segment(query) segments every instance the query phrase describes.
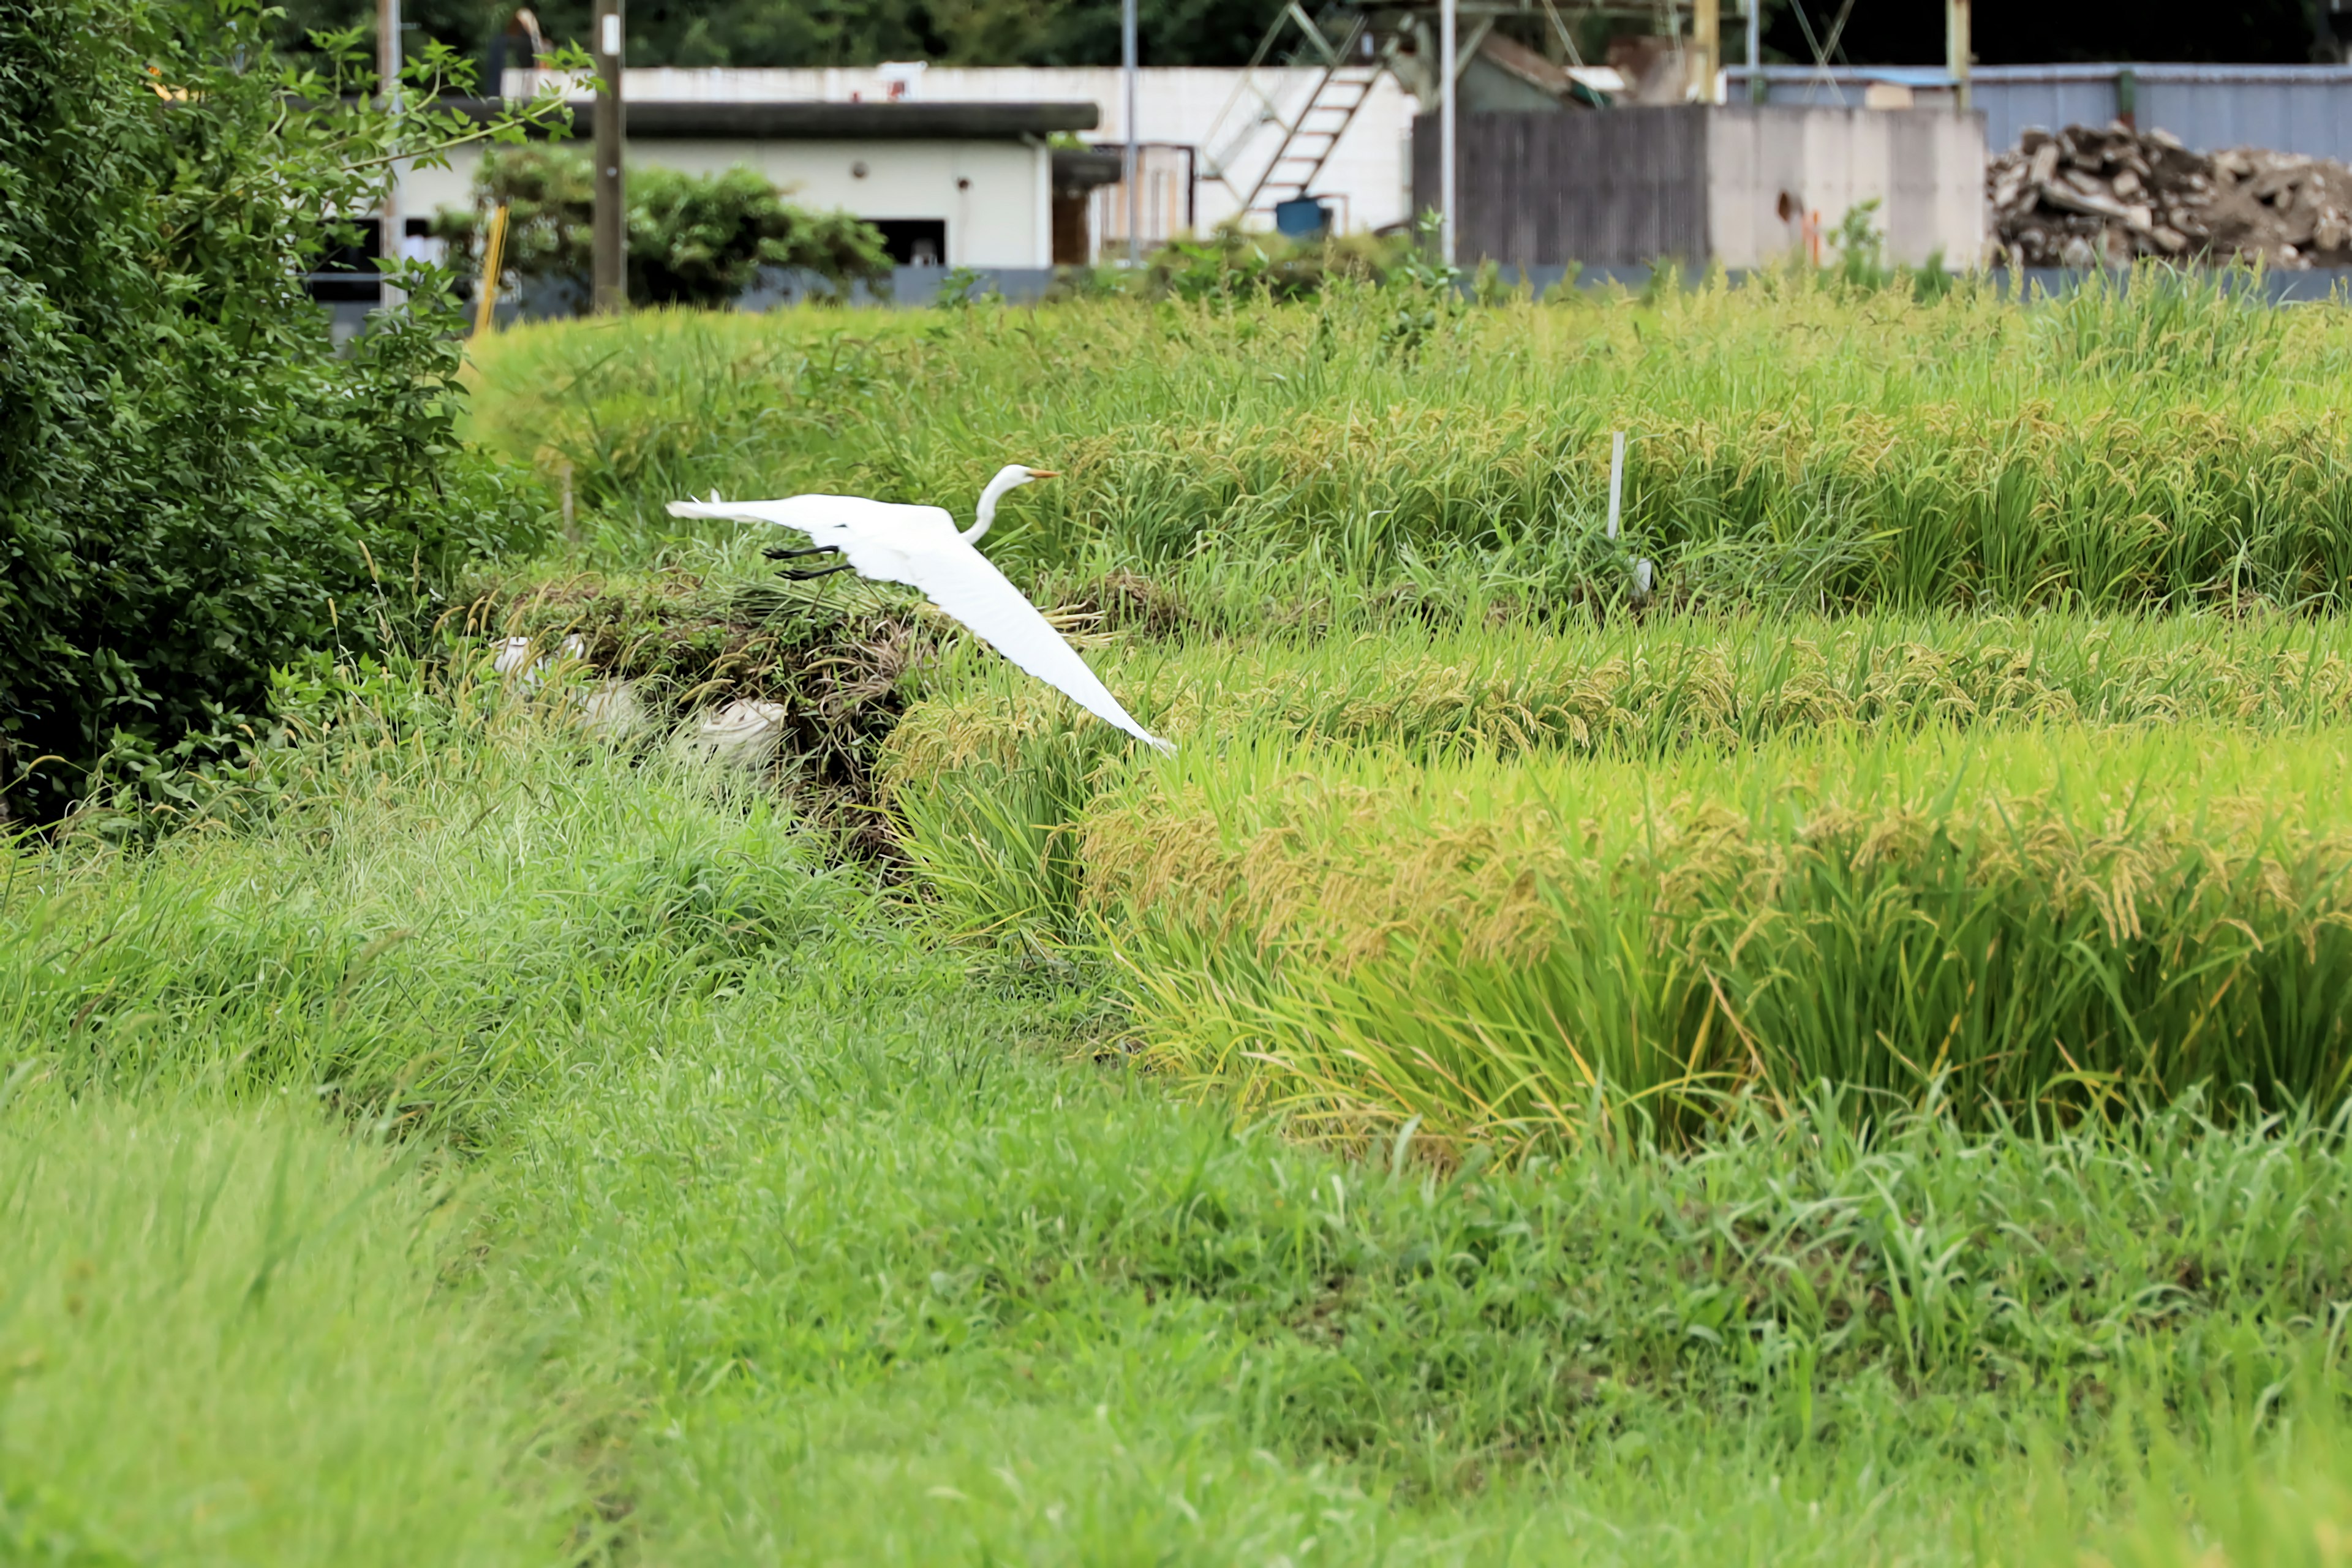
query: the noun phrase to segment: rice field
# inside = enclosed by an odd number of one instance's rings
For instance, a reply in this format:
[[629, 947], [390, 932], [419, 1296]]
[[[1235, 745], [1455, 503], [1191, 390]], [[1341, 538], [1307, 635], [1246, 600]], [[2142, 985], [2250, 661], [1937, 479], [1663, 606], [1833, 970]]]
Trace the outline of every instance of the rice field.
[[2096, 289], [2027, 312], [1966, 288], [1932, 305], [1800, 285], [1669, 292], [1656, 300], [1454, 312], [1409, 350], [1394, 337], [1395, 304], [1378, 291], [1340, 288], [1295, 310], [1164, 303], [1152, 309], [962, 311], [810, 321], [781, 332], [757, 318], [667, 316], [583, 330], [514, 334], [485, 355], [478, 438], [570, 483], [613, 534], [590, 542], [620, 561], [671, 529], [661, 501], [688, 491], [784, 495], [810, 489], [935, 502], [968, 496], [1000, 462], [1032, 458], [1068, 475], [991, 538], [995, 559], [1032, 570], [1153, 573], [1203, 555], [1257, 578], [1288, 558], [1386, 586], [1449, 553], [1505, 554], [1538, 610], [1595, 589], [1588, 548], [1603, 516], [1611, 432], [1628, 432], [1626, 542], [1658, 562], [1675, 599], [1939, 608], [2336, 603], [2348, 580], [2339, 523], [2352, 501], [2340, 397], [2352, 347], [2339, 310], [2266, 310], [2221, 289], [2145, 280], [2127, 299]]
[[[185, 780], [168, 824], [100, 812], [14, 848], [0, 890], [0, 1563], [2338, 1563], [2352, 1530], [2342, 1338], [2352, 1289], [2351, 463], [2352, 312], [2250, 308], [2221, 289], [2159, 280], [2020, 309], [1965, 285], [1928, 302], [1794, 277], [1475, 310], [1340, 281], [1313, 301], [1118, 301], [901, 313], [657, 314], [522, 329], [478, 345], [469, 438], [536, 477], [560, 542], [487, 577], [404, 658], [285, 671], [278, 723], [239, 763]], [[673, 496], [836, 490], [964, 507], [1002, 461], [1065, 470], [1010, 500], [985, 544], [1175, 756], [1143, 753], [896, 588], [777, 582], [751, 532], [668, 519]], [[756, 774], [686, 755], [673, 730], [733, 700], [775, 703], [784, 752]], [[576, 648], [529, 681], [494, 670], [489, 637]], [[629, 679], [646, 723], [583, 724], [583, 694]], [[1622, 535], [1603, 528], [1611, 434], [1630, 435]]]

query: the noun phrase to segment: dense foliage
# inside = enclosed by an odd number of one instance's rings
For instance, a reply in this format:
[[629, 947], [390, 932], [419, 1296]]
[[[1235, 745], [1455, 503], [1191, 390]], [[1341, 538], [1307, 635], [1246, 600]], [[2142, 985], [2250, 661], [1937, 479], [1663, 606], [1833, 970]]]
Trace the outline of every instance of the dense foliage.
[[[51, 816], [86, 790], [103, 759], [135, 774], [196, 736], [229, 734], [257, 709], [272, 666], [311, 646], [378, 644], [451, 567], [527, 534], [530, 518], [479, 464], [459, 458], [451, 430], [457, 358], [431, 274], [410, 277], [411, 304], [339, 356], [299, 277], [338, 232], [330, 216], [371, 210], [391, 152], [458, 133], [453, 122], [369, 108], [352, 38], [330, 50], [330, 69], [282, 70], [267, 47], [268, 16], [252, 0], [25, 0], [0, 9], [0, 799], [14, 815]], [[422, 100], [454, 64], [435, 51], [411, 75]]]
[[[1087, 66], [1118, 62], [1118, 0], [822, 0], [798, 6], [764, 0], [640, 0], [629, 8], [631, 63], [648, 66], [814, 67], [870, 65], [887, 58], [925, 58], [953, 65]], [[1976, 58], [1985, 65], [2072, 61], [2301, 62], [2312, 57], [2315, 31], [2307, 0], [2240, 0], [2225, 5], [2162, 0], [2130, 7], [2031, 7], [2020, 0], [1977, 0], [1973, 26]], [[1832, 59], [1841, 64], [1936, 64], [1946, 58], [1942, 5], [1851, 5], [1836, 0], [1764, 0], [1763, 54], [1769, 61], [1811, 63], [1813, 42], [1834, 39]], [[1143, 63], [1154, 66], [1239, 66], [1282, 9], [1278, 0], [1140, 0], [1139, 24]], [[465, 51], [487, 51], [490, 37], [514, 12], [514, 0], [406, 0], [403, 15], [424, 36]], [[365, 23], [374, 15], [371, 0], [289, 0], [282, 26], [286, 41], [298, 44], [310, 29]], [[1609, 19], [1563, 9], [1587, 58], [1601, 58], [1612, 32], [1648, 33], [1658, 26], [1648, 16]], [[586, 39], [593, 9], [590, 0], [551, 0], [535, 8], [551, 37]], [[1725, 8], [1736, 38], [1737, 6]]]
[[[631, 300], [642, 304], [723, 305], [751, 286], [762, 266], [811, 272], [844, 294], [855, 281], [879, 282], [892, 270], [878, 231], [847, 214], [794, 207], [760, 173], [742, 165], [708, 176], [643, 165], [628, 171], [628, 283]], [[502, 269], [525, 279], [564, 279], [585, 290], [593, 265], [593, 184], [591, 166], [584, 153], [541, 145], [496, 151], [485, 157], [476, 178], [474, 211], [445, 210], [433, 220], [436, 233], [468, 246], [462, 266], [479, 268], [474, 244], [485, 226], [489, 209], [503, 203], [509, 209]]]

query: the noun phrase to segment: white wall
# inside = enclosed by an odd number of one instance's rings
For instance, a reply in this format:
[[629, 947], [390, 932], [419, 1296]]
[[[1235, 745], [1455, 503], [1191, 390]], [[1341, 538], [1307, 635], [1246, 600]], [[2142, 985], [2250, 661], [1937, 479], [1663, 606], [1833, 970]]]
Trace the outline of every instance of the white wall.
[[698, 174], [716, 174], [740, 163], [756, 168], [802, 205], [823, 210], [841, 209], [866, 219], [908, 218], [945, 220], [949, 266], [1030, 268], [1051, 266], [1050, 153], [1043, 147], [999, 141], [701, 141], [664, 139], [632, 143], [632, 156], [646, 163]]
[[1709, 229], [1714, 258], [1733, 269], [1769, 264], [1803, 243], [1800, 221], [1782, 221], [1778, 209], [1784, 192], [1801, 215], [1818, 212], [1823, 231], [1833, 231], [1850, 207], [1877, 198], [1876, 226], [1887, 237], [1887, 259], [1918, 266], [1938, 248], [1951, 268], [1972, 268], [1981, 258], [1986, 237], [1984, 118], [1941, 109], [1877, 110], [1860, 108], [1725, 105], [1711, 111], [1708, 123]]
[[[1204, 175], [1213, 131], [1219, 151], [1235, 128], [1246, 132], [1223, 182], [1203, 178], [1197, 193], [1198, 223], [1204, 229], [1239, 211], [1241, 199], [1276, 151], [1281, 134], [1273, 124], [1253, 123], [1255, 97], [1243, 89], [1251, 74], [1237, 68], [1150, 68], [1138, 71], [1138, 139], [1201, 148]], [[1392, 77], [1382, 73], [1327, 164], [1315, 194], [1336, 197], [1337, 214], [1350, 230], [1370, 229], [1405, 219], [1410, 212], [1410, 133], [1415, 105]], [[885, 101], [890, 85], [877, 69], [730, 69], [630, 68], [625, 75], [624, 95], [633, 101]], [[925, 102], [1088, 101], [1099, 106], [1098, 128], [1079, 134], [1087, 142], [1117, 142], [1125, 137], [1123, 74], [1116, 68], [932, 68], [917, 78], [910, 95]], [[1293, 121], [1322, 73], [1301, 67], [1255, 72], [1256, 85]], [[538, 76], [519, 70], [506, 73], [504, 92], [527, 97]]]
[[[630, 163], [711, 174], [741, 163], [757, 169], [802, 205], [822, 210], [842, 209], [866, 219], [908, 218], [945, 220], [949, 264], [986, 268], [1038, 268], [1051, 265], [1050, 154], [1045, 147], [1003, 141], [776, 141], [649, 138], [626, 143]], [[480, 150], [471, 147], [453, 152], [448, 170], [408, 170], [402, 178], [398, 209], [406, 216], [423, 216], [442, 206], [468, 207]]]

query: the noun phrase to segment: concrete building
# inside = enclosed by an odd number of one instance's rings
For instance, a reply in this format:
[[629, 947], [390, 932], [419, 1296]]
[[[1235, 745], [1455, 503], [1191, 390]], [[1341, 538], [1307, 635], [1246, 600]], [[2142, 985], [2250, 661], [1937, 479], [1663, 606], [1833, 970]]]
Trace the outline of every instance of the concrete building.
[[[706, 174], [748, 164], [810, 207], [845, 210], [879, 226], [895, 259], [905, 265], [1025, 269], [1054, 265], [1057, 160], [1064, 202], [1071, 202], [1099, 164], [1081, 170], [1084, 155], [1054, 150], [1048, 139], [1093, 130], [1098, 110], [1084, 100], [961, 102], [738, 100], [712, 97], [634, 101], [627, 106], [627, 157], [633, 163]], [[483, 151], [476, 145], [453, 151], [447, 168], [403, 171], [397, 209], [413, 221], [441, 207], [467, 207]], [[590, 104], [575, 104], [574, 136], [589, 132]]]
[[[1202, 230], [1240, 216], [1249, 227], [1271, 227], [1270, 213], [1249, 214], [1247, 197], [1282, 146], [1285, 124], [1296, 121], [1325, 76], [1320, 69], [1149, 68], [1138, 72], [1137, 132], [1141, 144], [1139, 237], [1148, 247], [1187, 229]], [[1117, 68], [884, 67], [822, 69], [632, 68], [624, 77], [634, 136], [640, 110], [656, 106], [1088, 104], [1098, 118], [1078, 136], [1095, 147], [1117, 152], [1126, 137], [1123, 73]], [[1345, 232], [1370, 230], [1405, 221], [1411, 214], [1411, 127], [1417, 105], [1391, 76], [1381, 72], [1354, 108], [1314, 183], [1314, 194], [1330, 204], [1335, 226]], [[1124, 188], [1115, 183], [1094, 191], [1087, 216], [1088, 250], [1097, 256], [1124, 247], [1128, 205]], [[500, 88], [509, 97], [527, 96], [543, 78], [536, 73], [509, 69]], [[822, 202], [825, 196], [814, 184], [802, 199]]]

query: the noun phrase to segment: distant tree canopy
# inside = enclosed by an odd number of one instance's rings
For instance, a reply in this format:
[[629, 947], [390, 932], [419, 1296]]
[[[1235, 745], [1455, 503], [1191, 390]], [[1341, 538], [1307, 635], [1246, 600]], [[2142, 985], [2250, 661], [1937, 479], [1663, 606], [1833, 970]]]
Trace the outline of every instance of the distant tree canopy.
[[[2310, 0], [2146, 0], [2132, 5], [2052, 5], [2043, 0], [1974, 0], [1972, 25], [1974, 51], [1980, 65], [2124, 61], [2228, 63], [2304, 63], [2309, 61], [2315, 31]], [[1946, 57], [1944, 6], [1930, 0], [1854, 0], [1841, 37], [1840, 56], [1853, 64], [1940, 64]], [[1826, 40], [1844, 0], [1766, 0], [1763, 39], [1768, 54], [1806, 64], [1815, 58], [1797, 14], [1801, 3], [1815, 40]]]
[[[630, 64], [643, 66], [824, 67], [872, 65], [888, 59], [926, 59], [947, 65], [1092, 66], [1119, 62], [1119, 0], [631, 0], [627, 9]], [[1245, 62], [1283, 0], [1139, 0], [1139, 28], [1143, 58], [1153, 65], [1233, 65]], [[404, 0], [404, 19], [415, 26], [409, 38], [430, 37], [481, 59], [515, 9], [513, 0]], [[373, 0], [283, 0], [285, 41], [295, 46], [311, 30], [351, 26], [374, 16]], [[551, 0], [533, 7], [550, 41], [588, 40], [593, 13], [591, 0]]]
[[[887, 59], [926, 59], [950, 65], [1115, 65], [1119, 58], [1118, 0], [635, 0], [628, 7], [631, 63], [651, 66], [817, 67], [870, 65]], [[2026, 0], [1975, 0], [1975, 50], [1984, 65], [2118, 60], [2280, 63], [2308, 60], [2315, 32], [2310, 0], [2145, 0], [2134, 6], [2055, 5]], [[1284, 0], [1140, 0], [1139, 21], [1143, 60], [1160, 66], [1227, 66], [1244, 63]], [[1931, 0], [1853, 0], [1837, 58], [1853, 64], [1939, 63], [1945, 58], [1943, 7]], [[412, 39], [430, 37], [480, 58], [514, 10], [514, 0], [404, 0]], [[1767, 58], [1809, 63], [1813, 57], [1797, 14], [1801, 4], [1817, 38], [1827, 38], [1844, 0], [1765, 0]], [[284, 0], [286, 42], [296, 45], [311, 29], [350, 26], [373, 17], [373, 0]], [[550, 39], [586, 41], [593, 7], [589, 0], [550, 0], [536, 9]], [[1731, 47], [1738, 49], [1738, 0], [1724, 0]]]

